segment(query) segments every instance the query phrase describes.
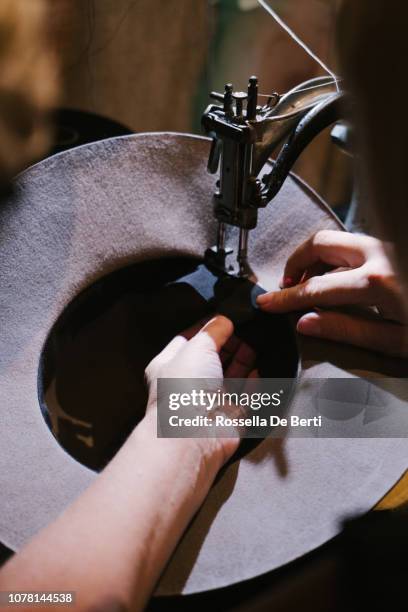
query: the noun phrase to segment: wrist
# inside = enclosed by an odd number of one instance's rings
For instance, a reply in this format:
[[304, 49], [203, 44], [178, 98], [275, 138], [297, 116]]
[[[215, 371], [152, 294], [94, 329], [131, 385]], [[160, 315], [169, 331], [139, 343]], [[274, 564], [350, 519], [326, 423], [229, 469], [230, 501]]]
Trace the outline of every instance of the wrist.
[[155, 407], [149, 405], [145, 416], [132, 433], [129, 440], [131, 444], [145, 447], [149, 453], [153, 453], [157, 460], [161, 460], [166, 463], [171, 462], [177, 465], [185, 467], [199, 476], [202, 481], [207, 481], [211, 484], [220, 469], [227, 459], [223, 440], [211, 437], [199, 438], [163, 438], [157, 436], [157, 413]]

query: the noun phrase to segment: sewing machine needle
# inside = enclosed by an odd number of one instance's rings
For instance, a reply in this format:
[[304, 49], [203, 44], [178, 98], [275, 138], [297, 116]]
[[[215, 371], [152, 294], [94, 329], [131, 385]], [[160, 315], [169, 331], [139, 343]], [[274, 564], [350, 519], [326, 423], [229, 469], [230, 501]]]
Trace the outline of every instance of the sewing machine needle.
[[248, 241], [249, 231], [246, 229], [240, 228], [239, 237], [239, 249], [237, 258], [239, 266], [239, 276], [246, 276], [248, 271], [247, 253], [248, 247]]
[[221, 222], [220, 221], [218, 225], [217, 246], [217, 251], [225, 251], [225, 233], [226, 229], [225, 227], [225, 223]]

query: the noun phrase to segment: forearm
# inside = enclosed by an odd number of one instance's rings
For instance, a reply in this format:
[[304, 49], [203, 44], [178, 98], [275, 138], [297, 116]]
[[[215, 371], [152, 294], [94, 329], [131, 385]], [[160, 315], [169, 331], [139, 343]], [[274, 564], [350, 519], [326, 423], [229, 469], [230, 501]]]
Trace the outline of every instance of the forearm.
[[143, 607], [171, 553], [189, 521], [202, 502], [220, 466], [220, 461], [216, 454], [205, 457], [199, 445], [192, 440], [156, 439], [154, 416], [149, 416], [136, 429], [111, 463], [88, 490], [51, 525], [38, 534], [25, 549], [6, 565], [0, 576], [0, 589], [5, 590], [71, 590], [76, 592], [76, 609], [86, 609], [92, 606], [102, 607], [108, 603], [129, 609], [139, 609]]

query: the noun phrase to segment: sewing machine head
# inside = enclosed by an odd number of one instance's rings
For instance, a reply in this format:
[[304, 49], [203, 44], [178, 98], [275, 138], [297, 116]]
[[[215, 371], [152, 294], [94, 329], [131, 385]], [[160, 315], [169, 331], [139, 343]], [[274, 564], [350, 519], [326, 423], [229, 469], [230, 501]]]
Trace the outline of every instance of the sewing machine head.
[[[276, 195], [299, 155], [316, 134], [340, 118], [342, 94], [337, 91], [335, 81], [330, 77], [319, 77], [302, 83], [282, 96], [276, 93], [266, 97], [266, 105], [258, 105], [258, 82], [256, 77], [250, 77], [247, 92], [234, 92], [232, 84], [226, 84], [224, 93], [211, 92], [211, 97], [223, 105], [210, 104], [203, 115], [202, 124], [206, 132], [213, 140], [208, 162], [209, 173], [219, 173], [214, 199], [214, 215], [218, 222], [217, 244], [206, 251], [205, 257], [207, 265], [220, 271], [233, 272], [233, 266], [226, 266], [226, 256], [233, 251], [226, 247], [226, 227], [229, 225], [239, 227], [238, 276], [247, 276], [250, 272], [247, 258], [249, 230], [256, 227], [258, 219], [258, 208], [265, 206]], [[274, 150], [283, 140], [287, 140], [275, 162], [272, 171], [260, 180], [258, 175]]]

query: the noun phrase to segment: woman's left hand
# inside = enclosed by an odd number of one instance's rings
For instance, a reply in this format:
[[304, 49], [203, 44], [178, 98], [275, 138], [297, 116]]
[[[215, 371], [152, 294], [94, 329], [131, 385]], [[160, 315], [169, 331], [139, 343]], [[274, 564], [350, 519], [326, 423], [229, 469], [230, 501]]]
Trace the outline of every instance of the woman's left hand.
[[[390, 262], [391, 245], [371, 237], [339, 231], [324, 230], [318, 232], [296, 249], [287, 262], [281, 284], [282, 290], [261, 295], [257, 299], [260, 309], [269, 312], [286, 312], [304, 310], [308, 311], [299, 320], [297, 326], [299, 333], [346, 343], [401, 357], [408, 357], [407, 323], [408, 319], [401, 286]], [[337, 307], [352, 306], [375, 306], [381, 317], [366, 317], [339, 311]]]

